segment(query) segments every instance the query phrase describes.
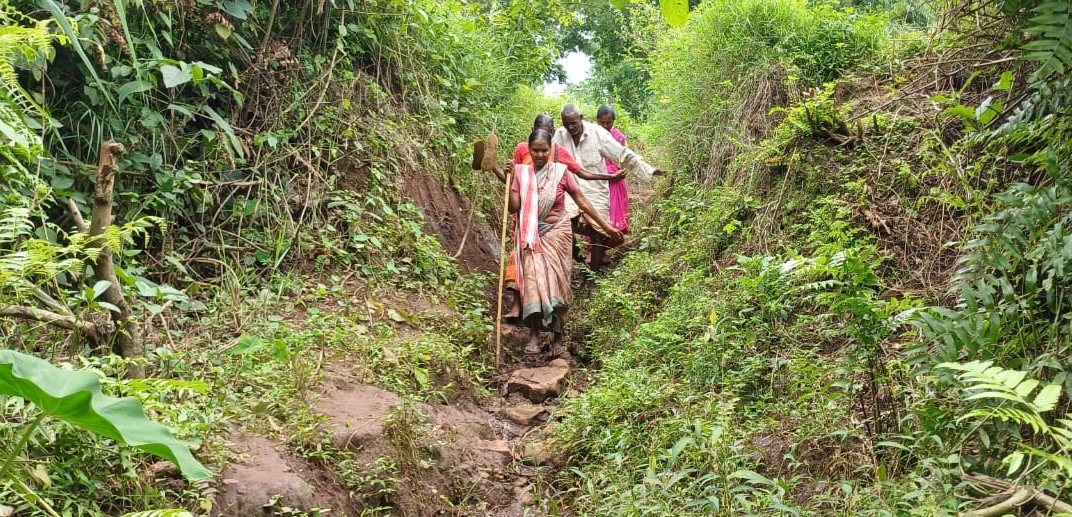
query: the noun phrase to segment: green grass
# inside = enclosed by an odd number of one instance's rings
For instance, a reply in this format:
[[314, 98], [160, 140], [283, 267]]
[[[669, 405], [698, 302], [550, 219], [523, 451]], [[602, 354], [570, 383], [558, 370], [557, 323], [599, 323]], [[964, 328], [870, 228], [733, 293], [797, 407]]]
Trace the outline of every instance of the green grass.
[[[284, 275], [257, 284], [251, 279], [237, 293], [238, 303], [222, 288], [218, 298], [205, 300], [205, 308], [174, 319], [171, 323], [172, 347], [160, 347], [148, 357], [151, 379], [119, 381], [114, 376], [123, 370], [123, 361], [112, 356], [82, 359], [76, 365], [99, 373], [108, 392], [139, 397], [152, 418], [168, 426], [176, 436], [190, 444], [205, 463], [218, 469], [229, 457], [225, 440], [237, 428], [288, 441], [309, 460], [332, 466], [340, 482], [370, 501], [385, 501], [397, 471], [391, 458], [375, 464], [357, 464], [352, 454], [333, 445], [319, 430], [326, 417], [316, 412], [317, 393], [329, 363], [339, 361], [357, 375], [357, 380], [389, 389], [408, 399], [448, 401], [459, 394], [480, 390], [487, 363], [486, 346], [489, 325], [480, 288], [482, 280], [458, 276], [444, 287], [424, 291], [432, 305], [442, 304], [448, 312], [410, 312], [402, 301], [422, 293], [371, 290], [366, 296], [353, 296], [354, 283], [343, 285], [337, 276], [316, 284], [298, 276]], [[58, 510], [76, 508], [72, 515], [95, 516], [139, 509], [184, 506], [197, 509], [206, 496], [193, 486], [179, 492], [146, 483], [140, 474], [153, 460], [56, 421], [46, 421], [30, 446], [29, 472], [37, 465], [41, 473], [23, 479], [38, 481], [32, 490]], [[15, 423], [32, 409], [6, 398], [0, 434], [16, 431]], [[20, 515], [46, 515], [38, 504], [20, 504]], [[15, 485], [0, 485], [6, 500], [22, 500]]]

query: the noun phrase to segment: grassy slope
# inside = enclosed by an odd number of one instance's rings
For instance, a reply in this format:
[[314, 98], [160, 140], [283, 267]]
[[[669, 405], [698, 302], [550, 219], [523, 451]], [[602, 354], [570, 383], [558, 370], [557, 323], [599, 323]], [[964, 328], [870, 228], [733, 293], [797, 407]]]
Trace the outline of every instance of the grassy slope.
[[[956, 512], [958, 468], [944, 459], [960, 449], [941, 440], [953, 423], [935, 420], [957, 395], [934, 392], [935, 378], [912, 371], [901, 348], [914, 341], [901, 315], [911, 308], [945, 301], [958, 250], [945, 244], [961, 239], [962, 228], [976, 222], [997, 182], [985, 169], [959, 175], [971, 147], [956, 144], [960, 121], [938, 116], [931, 104], [917, 100], [950, 88], [915, 72], [944, 66], [936, 59], [892, 75], [863, 71], [797, 99], [769, 125], [777, 125], [766, 141], [737, 157], [725, 175], [745, 179], [736, 186], [705, 188], [677, 179], [663, 184], [635, 248], [586, 303], [583, 334], [591, 334], [589, 358], [600, 367], [591, 390], [569, 401], [552, 438], [574, 466], [557, 488], [577, 497], [583, 515], [942, 515]], [[809, 126], [807, 118], [823, 112], [848, 122], [849, 143]]]

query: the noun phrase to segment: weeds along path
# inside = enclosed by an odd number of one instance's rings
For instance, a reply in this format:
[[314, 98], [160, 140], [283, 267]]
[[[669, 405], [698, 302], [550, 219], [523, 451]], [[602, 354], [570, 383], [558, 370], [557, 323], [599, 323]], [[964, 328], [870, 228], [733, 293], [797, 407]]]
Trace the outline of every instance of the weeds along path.
[[[576, 394], [586, 382], [586, 371], [575, 360], [525, 356], [526, 329], [504, 324], [501, 365], [492, 371], [494, 338], [484, 318], [496, 285], [459, 279], [447, 294], [410, 281], [408, 288], [371, 288], [350, 274], [342, 278], [303, 277], [277, 289], [280, 299], [257, 310], [269, 319], [262, 328], [242, 330], [273, 342], [284, 342], [297, 361], [274, 366], [275, 386], [265, 387], [271, 392], [285, 392], [280, 402], [262, 394], [244, 428], [229, 437], [235, 457], [224, 468], [213, 514], [221, 516], [274, 515], [319, 515], [319, 509], [330, 509], [332, 515], [381, 515], [404, 516], [447, 515], [500, 516], [545, 515], [569, 505], [546, 499], [549, 474], [561, 463], [541, 445], [549, 420], [564, 398]], [[403, 176], [400, 187], [425, 215], [426, 229], [448, 253], [453, 253], [462, 271], [494, 271], [498, 263], [490, 248], [498, 246], [496, 232], [466, 227], [468, 220], [461, 194], [441, 182]], [[583, 357], [584, 292], [578, 292], [569, 341], [576, 357]], [[254, 355], [272, 363], [266, 348]], [[643, 189], [633, 189], [638, 198], [650, 195]]]

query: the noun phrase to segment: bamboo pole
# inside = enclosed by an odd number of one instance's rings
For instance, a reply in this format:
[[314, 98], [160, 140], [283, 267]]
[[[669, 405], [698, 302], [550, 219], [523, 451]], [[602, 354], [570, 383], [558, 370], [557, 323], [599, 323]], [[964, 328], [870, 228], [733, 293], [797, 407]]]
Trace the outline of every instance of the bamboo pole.
[[503, 315], [503, 295], [505, 279], [505, 271], [507, 259], [509, 252], [506, 248], [506, 241], [507, 229], [509, 222], [509, 201], [513, 175], [513, 167], [510, 167], [506, 174], [500, 247], [500, 260], [498, 294], [498, 306], [496, 326], [496, 359], [495, 363], [496, 367], [500, 367], [501, 355], [501, 342], [502, 332], [501, 328]]

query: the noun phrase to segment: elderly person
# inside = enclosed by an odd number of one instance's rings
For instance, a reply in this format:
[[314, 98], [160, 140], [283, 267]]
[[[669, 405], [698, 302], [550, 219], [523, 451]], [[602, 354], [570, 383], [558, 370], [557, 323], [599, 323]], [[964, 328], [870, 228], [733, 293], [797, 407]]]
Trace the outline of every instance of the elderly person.
[[[599, 173], [583, 169], [576, 161], [568, 151], [557, 146], [553, 146], [554, 160], [566, 166], [568, 170], [579, 178], [591, 181], [606, 181], [615, 179], [615, 175], [606, 171]], [[527, 141], [517, 143], [513, 156], [513, 164], [531, 163]], [[539, 114], [534, 121], [532, 130], [543, 129], [553, 135], [555, 131], [552, 116], [545, 114]], [[504, 178], [500, 177], [500, 181], [504, 181]]]
[[517, 279], [521, 293], [522, 319], [531, 331], [524, 353], [535, 354], [541, 353], [540, 330], [552, 331], [551, 355], [564, 355], [566, 349], [562, 340], [565, 317], [572, 297], [570, 278], [572, 270], [571, 246], [572, 240], [570, 221], [565, 211], [566, 199], [573, 200], [575, 206], [605, 233], [609, 242], [614, 245], [620, 244], [623, 237], [586, 199], [578, 185], [579, 180], [569, 172], [564, 164], [555, 161], [551, 134], [543, 129], [534, 129], [527, 141], [532, 164], [514, 164], [515, 176], [509, 191], [509, 210], [518, 215], [515, 231], [515, 253], [518, 258]]
[[[562, 126], [553, 135], [553, 142], [569, 152], [582, 168], [599, 174], [607, 172], [605, 159], [609, 159], [625, 170], [632, 170], [643, 180], [650, 181], [652, 176], [661, 174], [660, 170], [650, 165], [639, 155], [617, 142], [609, 132], [600, 126], [586, 121], [575, 104], [566, 104], [561, 111]], [[607, 240], [599, 225], [581, 213], [577, 206], [567, 200], [566, 213], [573, 219], [575, 231], [591, 238], [592, 246], [589, 268], [594, 272], [598, 272], [603, 264]], [[580, 190], [605, 221], [610, 219], [610, 193], [607, 182], [577, 179]]]
[[[505, 296], [502, 302], [506, 309], [503, 316], [508, 321], [512, 322], [520, 320], [522, 315], [521, 299], [518, 290], [516, 253], [511, 252], [508, 261], [504, 278], [504, 286]], [[566, 150], [552, 144], [550, 160], [564, 165], [568, 171], [578, 178], [593, 181], [606, 181], [614, 179], [613, 175], [602, 173], [595, 173], [582, 169]], [[505, 182], [507, 168], [520, 164], [532, 165], [533, 161], [527, 140], [517, 143], [512, 159], [505, 167], [494, 170], [500, 181]], [[533, 131], [541, 129], [545, 131], [550, 135], [554, 133], [553, 118], [546, 114], [540, 114], [535, 119], [532, 127]]]

